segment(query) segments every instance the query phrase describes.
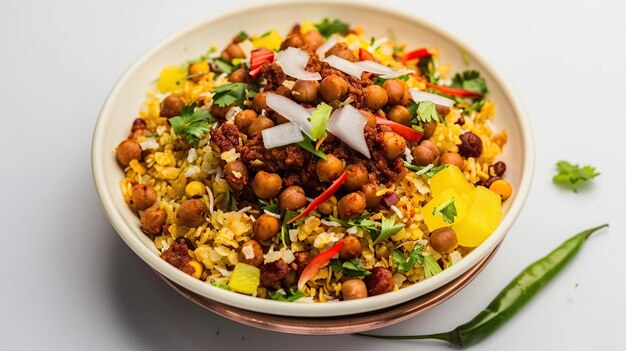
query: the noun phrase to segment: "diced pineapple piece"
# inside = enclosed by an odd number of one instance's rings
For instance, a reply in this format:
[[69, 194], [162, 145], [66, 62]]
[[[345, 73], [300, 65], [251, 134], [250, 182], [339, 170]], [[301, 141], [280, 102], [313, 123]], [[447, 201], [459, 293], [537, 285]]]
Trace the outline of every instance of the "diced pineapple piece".
[[172, 92], [179, 86], [179, 82], [183, 80], [187, 75], [187, 70], [183, 67], [175, 65], [169, 65], [161, 70], [157, 85], [157, 89], [162, 93]]
[[455, 223], [452, 227], [456, 232], [459, 245], [467, 247], [475, 247], [481, 244], [496, 228], [499, 224], [502, 218], [501, 201], [498, 195], [482, 186], [480, 186], [466, 195], [471, 201], [467, 215]]
[[445, 169], [439, 172], [430, 179], [430, 186], [433, 198], [438, 196], [448, 189], [454, 189], [458, 195], [472, 190], [473, 186], [469, 183], [459, 168], [453, 165], [449, 165]]
[[305, 34], [310, 31], [313, 30], [317, 30], [316, 26], [315, 25], [312, 21], [305, 20], [305, 21], [300, 22], [300, 30], [301, 34]]
[[[427, 226], [430, 231], [433, 231], [439, 228], [451, 226], [452, 224], [457, 222], [463, 218], [467, 213], [469, 203], [466, 196], [460, 196], [454, 189], [448, 188], [430, 201], [422, 208], [421, 213]], [[433, 211], [436, 207], [453, 198], [454, 207], [456, 208], [457, 214], [454, 218], [453, 223], [445, 221], [441, 213], [433, 214]]]
[[272, 30], [264, 34], [263, 35], [252, 40], [252, 43], [255, 49], [258, 48], [266, 48], [272, 50], [279, 50], [281, 44], [283, 40], [280, 34], [276, 30]]
[[234, 291], [250, 295], [257, 291], [260, 281], [260, 271], [258, 268], [248, 264], [242, 263], [237, 263], [231, 275], [229, 283], [229, 287]]

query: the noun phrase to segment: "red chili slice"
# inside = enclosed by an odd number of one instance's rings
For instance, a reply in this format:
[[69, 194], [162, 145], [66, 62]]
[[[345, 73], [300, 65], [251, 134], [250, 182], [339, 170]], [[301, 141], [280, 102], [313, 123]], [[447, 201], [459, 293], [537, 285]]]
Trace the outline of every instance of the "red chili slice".
[[394, 132], [406, 139], [408, 141], [417, 142], [422, 138], [423, 133], [416, 130], [412, 128], [386, 119], [380, 116], [376, 116], [377, 124], [382, 125], [388, 125], [392, 130]]
[[405, 54], [402, 59], [402, 63], [405, 64], [405, 63], [410, 60], [417, 59], [424, 57], [431, 56], [433, 55], [425, 48], [419, 48], [421, 49], [417, 49]]
[[483, 95], [477, 92], [459, 88], [455, 88], [436, 85], [428, 82], [426, 82], [427, 87], [438, 91], [445, 94], [460, 97], [474, 98], [478, 97], [482, 97]]
[[254, 77], [255, 77], [260, 73], [262, 65], [268, 62], [273, 62], [275, 53], [273, 51], [265, 48], [260, 48], [251, 51], [250, 68], [249, 74]]
[[298, 289], [301, 290], [304, 286], [319, 270], [321, 268], [330, 261], [330, 259], [338, 253], [342, 249], [345, 244], [343, 241], [340, 241], [331, 248], [325, 251], [320, 253], [314, 257], [304, 269], [301, 274], [298, 283]]
[[299, 220], [311, 212], [316, 208], [322, 203], [332, 196], [345, 182], [347, 178], [347, 173], [345, 170], [331, 185], [321, 194], [312, 201], [299, 215], [288, 221], [288, 225]]

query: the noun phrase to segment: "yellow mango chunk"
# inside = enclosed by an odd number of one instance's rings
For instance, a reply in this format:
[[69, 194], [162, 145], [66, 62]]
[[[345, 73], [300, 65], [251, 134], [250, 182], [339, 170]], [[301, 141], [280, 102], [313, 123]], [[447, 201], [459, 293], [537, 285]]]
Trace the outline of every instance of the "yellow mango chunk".
[[250, 295], [257, 291], [260, 281], [260, 271], [258, 268], [248, 264], [242, 263], [237, 263], [231, 275], [230, 280], [228, 284], [230, 288], [234, 291], [249, 295]]
[[313, 30], [317, 30], [317, 28], [313, 22], [311, 21], [306, 20], [301, 22], [300, 23], [300, 30], [301, 34], [305, 34], [310, 31]]
[[445, 169], [439, 172], [430, 179], [430, 187], [433, 198], [438, 196], [448, 189], [454, 189], [458, 195], [470, 191], [474, 188], [467, 180], [459, 168], [453, 165], [449, 165]]
[[187, 76], [187, 70], [183, 67], [175, 65], [169, 65], [162, 69], [157, 83], [157, 89], [162, 93], [172, 92], [179, 87], [179, 83]]
[[276, 30], [272, 30], [263, 35], [252, 40], [253, 48], [266, 48], [272, 50], [279, 50], [281, 44], [283, 40], [280, 34]]
[[452, 228], [456, 232], [459, 245], [467, 247], [475, 247], [481, 244], [496, 228], [499, 224], [502, 218], [501, 201], [498, 195], [482, 186], [479, 186], [465, 196], [472, 202], [467, 213], [462, 219], [456, 221]]
[[[448, 227], [462, 219], [467, 214], [468, 208], [468, 204], [467, 196], [461, 196], [453, 189], [449, 188], [430, 201], [421, 209], [421, 213], [426, 224], [429, 230], [433, 231], [439, 228]], [[456, 208], [457, 214], [454, 218], [454, 222], [452, 223], [445, 221], [441, 213], [433, 214], [433, 211], [436, 207], [453, 198], [454, 206]]]

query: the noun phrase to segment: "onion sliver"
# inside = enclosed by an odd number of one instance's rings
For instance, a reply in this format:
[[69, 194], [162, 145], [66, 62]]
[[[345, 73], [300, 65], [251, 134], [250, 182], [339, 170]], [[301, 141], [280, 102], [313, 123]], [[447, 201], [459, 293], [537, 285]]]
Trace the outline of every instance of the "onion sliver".
[[299, 127], [301, 131], [308, 135], [310, 137], [311, 124], [308, 119], [311, 113], [305, 108], [303, 106], [284, 96], [272, 93], [268, 93], [266, 96], [266, 102], [267, 106], [293, 123]]
[[347, 105], [335, 111], [336, 112], [331, 117], [326, 129], [335, 136], [339, 138], [349, 146], [362, 154], [368, 158], [371, 158], [364, 134], [364, 128], [367, 122], [367, 117], [363, 115], [360, 111], [350, 105]]
[[305, 139], [304, 138], [300, 129], [298, 126], [292, 123], [284, 123], [261, 131], [265, 148], [269, 149], [286, 145], [299, 142]]
[[410, 89], [409, 91], [413, 100], [417, 102], [428, 101], [435, 103], [435, 104], [450, 107], [454, 107], [454, 101], [448, 98], [435, 94], [415, 89]]
[[311, 72], [304, 70], [309, 60], [309, 55], [303, 50], [294, 47], [290, 47], [278, 53], [276, 57], [276, 62], [282, 69], [286, 75], [302, 80], [321, 80], [321, 75], [317, 72]]
[[337, 35], [333, 35], [321, 45], [320, 45], [316, 51], [316, 53], [320, 59], [324, 59], [325, 57], [326, 52], [334, 46], [338, 41]]
[[344, 59], [334, 55], [332, 55], [322, 60], [327, 63], [331, 66], [343, 72], [358, 78], [361, 78], [362, 72], [363, 74], [363, 69], [358, 65], [353, 62]]
[[399, 76], [415, 72], [407, 68], [401, 68], [395, 69], [378, 63], [370, 60], [366, 60], [355, 63], [359, 66], [365, 71], [380, 75], [383, 79], [390, 79], [395, 78]]

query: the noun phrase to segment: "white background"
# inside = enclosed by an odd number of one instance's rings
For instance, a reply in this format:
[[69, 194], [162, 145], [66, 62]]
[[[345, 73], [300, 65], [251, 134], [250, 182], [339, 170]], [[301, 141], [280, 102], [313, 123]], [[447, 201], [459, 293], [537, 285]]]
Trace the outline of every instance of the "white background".
[[[3, 243], [0, 255], [0, 350], [62, 349], [67, 350], [288, 350], [379, 350], [448, 349], [444, 344], [382, 341], [345, 336], [320, 337], [283, 335], [246, 327], [216, 316], [179, 297], [124, 245], [108, 222], [100, 206], [90, 174], [90, 140], [99, 109], [116, 80], [139, 55], [171, 33], [212, 14], [241, 7], [259, 1], [56, 1], [3, 0], [0, 12], [0, 179], [2, 186], [0, 233]], [[391, 334], [444, 331], [464, 322], [480, 311], [517, 272], [576, 232], [609, 221], [611, 228], [590, 239], [578, 258], [507, 325], [475, 349], [502, 350], [594, 349], [618, 350], [626, 321], [626, 284], [624, 220], [624, 152], [626, 73], [626, 4], [620, 1], [492, 1], [386, 1], [390, 6], [419, 15], [444, 27], [479, 50], [504, 73], [520, 96], [534, 127], [537, 155], [535, 178], [527, 205], [493, 261], [473, 283], [443, 305], [406, 322], [378, 331]], [[557, 188], [551, 183], [555, 162], [561, 159], [596, 165], [602, 174], [591, 187], [577, 194]]]

